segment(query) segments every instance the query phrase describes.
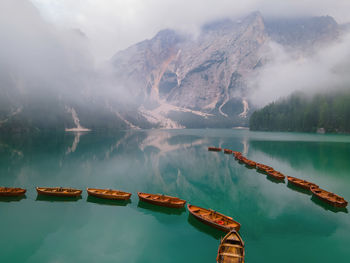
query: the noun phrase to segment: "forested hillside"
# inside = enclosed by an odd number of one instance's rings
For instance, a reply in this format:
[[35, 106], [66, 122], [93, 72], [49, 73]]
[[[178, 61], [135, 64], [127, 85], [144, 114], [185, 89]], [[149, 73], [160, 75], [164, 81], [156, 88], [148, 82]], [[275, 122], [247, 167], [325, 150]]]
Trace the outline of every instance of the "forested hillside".
[[326, 132], [350, 132], [350, 91], [340, 91], [335, 93], [328, 93], [318, 94], [311, 97], [301, 93], [296, 93], [285, 99], [272, 103], [253, 113], [250, 119], [250, 130], [271, 131], [289, 131], [314, 132], [320, 128], [324, 128]]

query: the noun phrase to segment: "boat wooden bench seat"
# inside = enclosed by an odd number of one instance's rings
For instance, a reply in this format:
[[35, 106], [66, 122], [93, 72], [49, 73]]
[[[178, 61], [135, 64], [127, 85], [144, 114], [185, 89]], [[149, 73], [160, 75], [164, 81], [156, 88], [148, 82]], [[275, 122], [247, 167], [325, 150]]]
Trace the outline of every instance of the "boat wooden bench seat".
[[244, 248], [240, 245], [238, 245], [225, 243], [221, 245], [224, 246], [229, 247], [240, 248]]
[[219, 256], [224, 256], [235, 257], [242, 258], [243, 256], [236, 254], [234, 254], [222, 252], [223, 253], [219, 253]]

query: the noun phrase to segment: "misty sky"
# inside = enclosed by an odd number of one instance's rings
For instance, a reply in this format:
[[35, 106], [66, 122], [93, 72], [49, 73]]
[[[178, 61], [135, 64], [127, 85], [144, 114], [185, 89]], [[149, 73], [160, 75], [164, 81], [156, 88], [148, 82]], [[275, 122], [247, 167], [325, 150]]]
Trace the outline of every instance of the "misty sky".
[[266, 17], [282, 17], [309, 16], [328, 15], [332, 16], [340, 23], [349, 23], [350, 0], [31, 0], [39, 9], [44, 18], [63, 28], [77, 28], [84, 32], [90, 41], [90, 45], [95, 56], [99, 59], [109, 58], [117, 51], [125, 48], [132, 44], [153, 36], [160, 30], [166, 28], [173, 28], [185, 31], [196, 32], [201, 24], [218, 18], [243, 16], [250, 12], [258, 10]]

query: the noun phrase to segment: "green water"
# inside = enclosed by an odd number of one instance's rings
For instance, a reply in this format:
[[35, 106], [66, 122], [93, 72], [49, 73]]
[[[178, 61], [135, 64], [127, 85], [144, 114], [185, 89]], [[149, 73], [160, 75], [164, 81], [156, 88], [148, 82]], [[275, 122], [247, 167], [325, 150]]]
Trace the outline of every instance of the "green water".
[[[57, 133], [4, 137], [0, 138], [0, 185], [23, 187], [27, 189], [26, 198], [16, 201], [0, 200], [0, 215], [1, 235], [0, 242], [0, 262], [101, 262], [144, 263], [215, 262], [217, 250], [222, 233], [204, 225], [190, 217], [186, 210], [175, 211], [138, 203], [137, 191], [168, 194], [178, 196], [193, 204], [213, 209], [233, 217], [242, 224], [240, 233], [246, 244], [246, 263], [350, 262], [350, 217], [347, 211], [338, 211], [287, 185], [268, 180], [266, 176], [237, 163], [231, 156], [206, 151], [208, 146], [216, 145], [244, 152], [250, 159], [270, 165], [286, 174], [310, 180], [329, 190], [338, 193], [350, 201], [350, 136], [285, 133], [256, 133], [243, 130], [159, 130], [110, 133], [89, 133], [80, 135]], [[51, 199], [38, 199], [34, 186], [69, 186], [84, 189], [88, 187], [114, 188], [132, 192], [131, 203], [106, 202], [88, 198], [85, 190], [81, 199], [74, 201]]]

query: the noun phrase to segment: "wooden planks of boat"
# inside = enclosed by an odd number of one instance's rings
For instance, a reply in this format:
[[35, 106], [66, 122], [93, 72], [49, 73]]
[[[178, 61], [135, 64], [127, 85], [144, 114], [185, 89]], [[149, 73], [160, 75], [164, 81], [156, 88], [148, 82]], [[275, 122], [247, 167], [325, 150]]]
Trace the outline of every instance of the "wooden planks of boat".
[[218, 147], [208, 147], [208, 151], [212, 151], [221, 152], [222, 150], [222, 148]]
[[26, 193], [26, 189], [19, 188], [7, 187], [0, 187], [0, 196], [10, 196], [8, 197], [15, 196], [20, 196], [25, 194]]
[[342, 197], [333, 193], [327, 191], [315, 186], [311, 186], [310, 189], [313, 194], [318, 198], [321, 200], [326, 202], [333, 206], [338, 207], [346, 207], [348, 204], [348, 202]]
[[60, 196], [73, 197], [77, 197], [81, 195], [82, 191], [82, 190], [71, 188], [53, 187], [36, 187], [37, 193], [40, 195], [55, 196], [62, 197]]
[[234, 229], [234, 230], [239, 231], [240, 227], [240, 223], [239, 223], [232, 218], [230, 217], [217, 212], [210, 209], [207, 209], [192, 205], [188, 204], [187, 206], [189, 211], [195, 218], [204, 223], [211, 226], [223, 231], [228, 232]]
[[263, 164], [257, 163], [256, 163], [256, 169], [262, 171], [267, 172], [269, 169], [270, 171], [275, 170], [271, 167]]
[[138, 194], [139, 200], [150, 203], [156, 205], [174, 208], [183, 208], [186, 203], [186, 201], [179, 198], [160, 194], [154, 194], [138, 192]]
[[273, 170], [269, 169], [267, 170], [265, 170], [268, 176], [269, 176], [275, 179], [279, 180], [283, 180], [285, 179], [285, 175], [282, 174], [282, 173], [272, 169]]
[[242, 161], [247, 165], [247, 166], [255, 168], [256, 166], [256, 162], [253, 161], [246, 158]]
[[227, 154], [231, 154], [234, 152], [232, 150], [228, 149], [224, 149], [224, 153]]
[[87, 188], [87, 192], [89, 196], [92, 196], [100, 198], [116, 200], [129, 200], [132, 194], [130, 193], [117, 190], [107, 189], [101, 189], [91, 188]]
[[231, 230], [221, 241], [218, 250], [217, 257], [216, 259], [217, 263], [244, 263], [245, 252], [244, 243], [242, 239], [238, 233], [234, 230]]
[[237, 160], [241, 163], [243, 163], [246, 158], [242, 155], [239, 155], [235, 157], [236, 159]]
[[317, 187], [319, 186], [311, 182], [308, 182], [308, 181], [293, 177], [289, 176], [287, 176], [287, 178], [288, 182], [294, 185], [302, 188], [308, 190], [310, 190], [311, 186], [313, 186]]

